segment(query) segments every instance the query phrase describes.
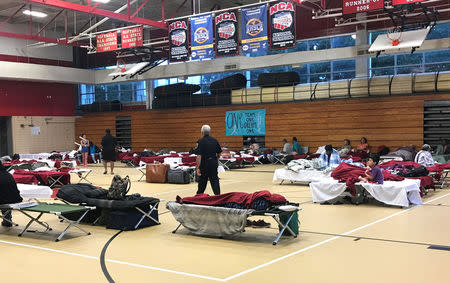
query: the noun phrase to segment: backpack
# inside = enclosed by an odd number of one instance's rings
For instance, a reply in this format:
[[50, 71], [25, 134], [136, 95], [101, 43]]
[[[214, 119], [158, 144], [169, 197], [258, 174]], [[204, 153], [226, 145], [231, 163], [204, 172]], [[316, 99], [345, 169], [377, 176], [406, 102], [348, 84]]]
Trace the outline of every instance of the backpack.
[[107, 198], [110, 200], [120, 200], [124, 198], [130, 189], [131, 187], [131, 183], [128, 175], [124, 178], [122, 178], [118, 175], [115, 175], [112, 180], [112, 182], [107, 194]]

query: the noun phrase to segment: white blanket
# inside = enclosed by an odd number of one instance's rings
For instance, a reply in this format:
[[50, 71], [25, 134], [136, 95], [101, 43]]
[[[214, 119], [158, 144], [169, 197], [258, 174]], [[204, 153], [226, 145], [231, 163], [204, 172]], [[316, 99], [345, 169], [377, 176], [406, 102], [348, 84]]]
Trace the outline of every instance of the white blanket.
[[[371, 183], [356, 183], [356, 185], [360, 185], [372, 196], [379, 201], [389, 205], [408, 207], [410, 203], [413, 204], [422, 204], [422, 200], [420, 196], [420, 180], [412, 179], [406, 179], [402, 181], [385, 181], [383, 185]], [[346, 190], [346, 183], [338, 183], [338, 181], [332, 178], [328, 178], [320, 181], [312, 182], [309, 184], [312, 195], [313, 202], [322, 202], [330, 200], [339, 196]]]
[[51, 198], [53, 191], [50, 187], [46, 186], [42, 186], [25, 184], [17, 184], [18, 189], [20, 192], [21, 197], [25, 200], [25, 199], [36, 198], [44, 198], [46, 199]]
[[273, 176], [273, 182], [276, 182], [278, 180], [284, 180], [302, 182], [306, 182], [319, 181], [330, 176], [330, 172], [328, 173], [324, 173], [323, 171], [315, 170], [300, 170], [297, 172], [283, 168], [279, 169], [276, 169]]

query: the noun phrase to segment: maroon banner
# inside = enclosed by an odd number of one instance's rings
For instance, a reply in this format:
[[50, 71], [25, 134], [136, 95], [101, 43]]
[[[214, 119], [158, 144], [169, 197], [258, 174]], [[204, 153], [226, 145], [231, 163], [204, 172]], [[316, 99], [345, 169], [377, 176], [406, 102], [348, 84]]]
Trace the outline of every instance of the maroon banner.
[[97, 52], [105, 52], [110, 51], [117, 50], [117, 32], [111, 32], [109, 33], [99, 34], [96, 36], [97, 44]]
[[134, 27], [136, 28], [126, 29], [121, 31], [121, 48], [130, 48], [140, 46], [144, 45], [143, 44], [143, 28], [141, 27]]
[[[365, 12], [373, 10], [381, 9], [385, 6], [383, 0], [343, 0], [343, 4], [342, 11], [343, 9], [343, 14], [348, 14]], [[402, 0], [405, 1], [407, 0]]]
[[396, 5], [409, 4], [418, 2], [422, 2], [425, 0], [392, 0], [392, 5]]

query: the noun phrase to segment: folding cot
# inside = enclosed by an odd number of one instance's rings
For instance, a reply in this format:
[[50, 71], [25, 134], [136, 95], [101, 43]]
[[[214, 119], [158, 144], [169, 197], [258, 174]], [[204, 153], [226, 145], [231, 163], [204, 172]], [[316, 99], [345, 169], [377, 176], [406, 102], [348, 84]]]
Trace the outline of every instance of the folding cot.
[[[408, 207], [410, 203], [415, 204], [422, 204], [422, 200], [420, 196], [420, 179], [405, 179], [402, 181], [386, 181], [382, 184], [370, 183], [356, 183], [355, 185], [363, 187], [368, 194], [377, 200], [386, 204], [403, 207]], [[313, 202], [322, 203], [344, 195], [347, 188], [346, 183], [340, 183], [336, 180], [332, 178], [327, 178], [322, 180], [311, 182], [309, 185], [311, 191]]]
[[84, 180], [86, 182], [90, 184], [92, 184], [92, 182], [91, 182], [87, 179], [88, 175], [92, 172], [92, 169], [73, 169], [75, 170], [71, 170], [68, 172], [74, 174], [79, 177], [78, 183], [80, 183]]
[[175, 230], [171, 233], [176, 233], [181, 226], [183, 226], [196, 235], [223, 236], [232, 235], [241, 232], [245, 232], [247, 217], [254, 216], [268, 216], [273, 218], [279, 226], [279, 232], [271, 244], [276, 245], [285, 231], [296, 239], [297, 235], [290, 226], [294, 220], [300, 222], [295, 217], [300, 209], [297, 204], [286, 205], [273, 210], [262, 211], [258, 211], [251, 209], [241, 209], [221, 207], [201, 205], [191, 204], [182, 204], [172, 201], [166, 203], [166, 207], [171, 211], [174, 217], [179, 223]]
[[[133, 195], [125, 197], [123, 200], [108, 200], [107, 197], [108, 190], [97, 188], [89, 184], [82, 183], [82, 184], [67, 185], [60, 188], [56, 196], [66, 203], [74, 204], [78, 204], [96, 207], [98, 212], [97, 215], [89, 215], [92, 224], [97, 224], [102, 217], [101, 212], [103, 210], [108, 211], [110, 216], [108, 220], [107, 229], [109, 225], [112, 229], [117, 224], [112, 217], [114, 215], [118, 215], [118, 218], [125, 219], [130, 215], [134, 215], [137, 210], [137, 216], [129, 218], [129, 219], [133, 218], [134, 223], [126, 223], [128, 226], [124, 230], [136, 229], [153, 225], [160, 224], [158, 217], [158, 207], [161, 200], [156, 198]], [[144, 222], [145, 218], [149, 221]]]
[[62, 186], [70, 183], [70, 174], [66, 172], [52, 171], [27, 171], [22, 169], [19, 169], [15, 170], [14, 175], [32, 175], [36, 176], [41, 183], [42, 184], [47, 185], [51, 188], [55, 187], [56, 186]]
[[331, 172], [325, 173], [324, 171], [314, 170], [300, 170], [297, 172], [288, 169], [282, 168], [274, 170], [273, 182], [275, 182], [281, 179], [280, 185], [283, 184], [285, 180], [290, 181], [291, 183], [295, 182], [308, 183], [321, 180], [321, 179], [329, 177], [330, 173]]
[[[77, 226], [90, 210], [94, 210], [96, 207], [80, 206], [71, 205], [67, 204], [53, 203], [35, 202], [37, 203], [26, 203], [10, 204], [0, 205], [0, 208], [6, 210], [9, 214], [13, 210], [19, 211], [24, 215], [31, 219], [30, 220], [23, 230], [19, 234], [18, 236], [22, 236], [34, 222], [42, 226], [46, 229], [45, 232], [53, 230], [48, 223], [40, 221], [40, 218], [45, 214], [51, 214], [56, 216], [63, 222], [68, 223], [68, 226], [58, 236], [55, 241], [59, 242], [62, 238], [72, 226], [77, 228], [82, 231], [88, 235], [90, 235], [90, 232], [88, 232], [79, 226]], [[69, 213], [82, 213], [76, 220], [70, 220], [64, 216]], [[38, 216], [33, 216], [33, 213], [38, 213]], [[13, 225], [17, 225], [17, 224], [9, 220]]]

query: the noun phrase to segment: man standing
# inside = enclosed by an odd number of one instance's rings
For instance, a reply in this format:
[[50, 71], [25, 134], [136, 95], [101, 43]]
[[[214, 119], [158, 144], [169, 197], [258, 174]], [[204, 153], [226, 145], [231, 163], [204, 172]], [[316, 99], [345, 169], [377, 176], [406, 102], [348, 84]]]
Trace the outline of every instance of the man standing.
[[115, 137], [111, 135], [110, 129], [106, 129], [105, 131], [106, 135], [102, 138], [101, 146], [102, 144], [102, 155], [104, 167], [104, 174], [107, 174], [107, 163], [110, 162], [111, 171], [111, 175], [114, 175], [114, 163], [116, 160], [116, 152], [117, 142]]
[[198, 185], [198, 189], [197, 194], [202, 194], [205, 190], [209, 178], [211, 185], [212, 189], [215, 195], [220, 195], [220, 187], [217, 169], [218, 169], [218, 159], [219, 155], [222, 151], [221, 147], [216, 139], [210, 136], [211, 129], [209, 125], [202, 125], [201, 131], [203, 138], [199, 139], [197, 143], [197, 147], [195, 151], [197, 155], [197, 166], [196, 171], [199, 178]]

